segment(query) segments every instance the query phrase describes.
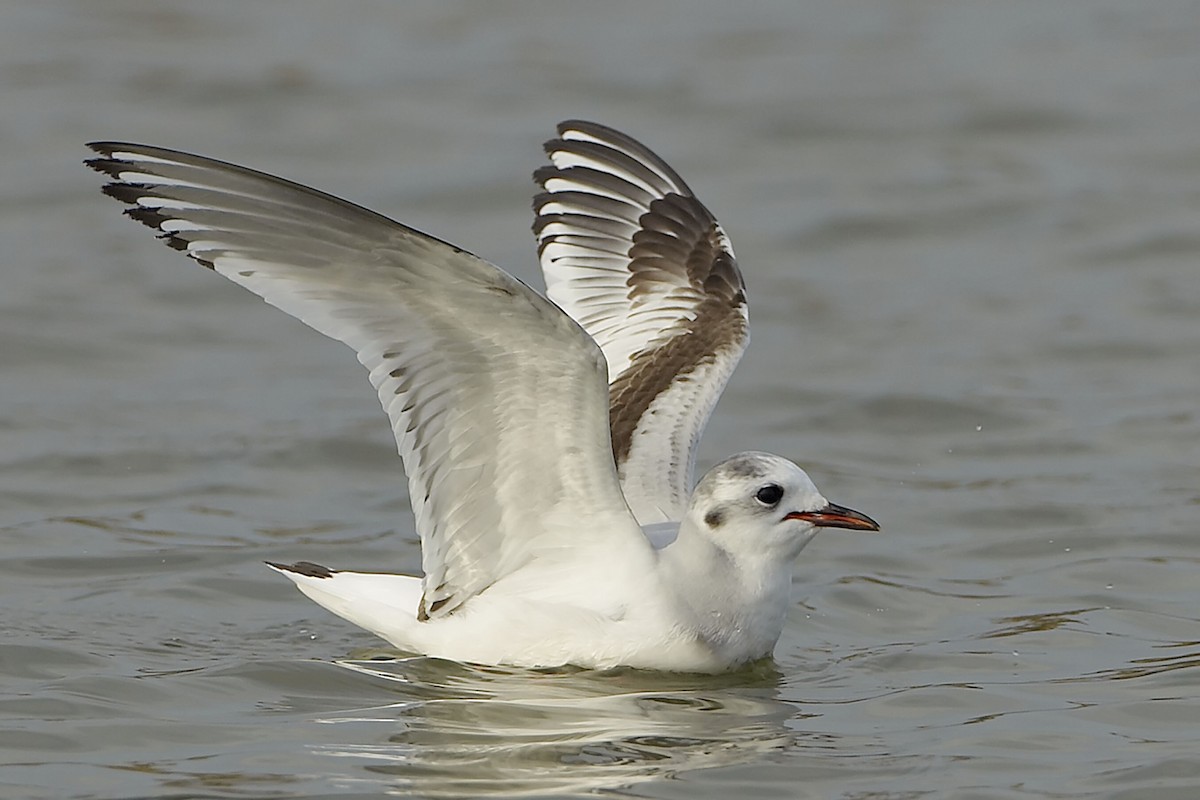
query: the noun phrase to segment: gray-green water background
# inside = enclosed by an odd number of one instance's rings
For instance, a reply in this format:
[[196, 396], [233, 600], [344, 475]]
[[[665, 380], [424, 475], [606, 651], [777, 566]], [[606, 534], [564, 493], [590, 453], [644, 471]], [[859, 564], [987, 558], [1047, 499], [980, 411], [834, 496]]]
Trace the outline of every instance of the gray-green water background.
[[[1194, 2], [698, 2], [650, 3], [7, 0], [0, 10], [0, 797], [328, 797], [591, 793], [644, 797], [987, 798], [1200, 797], [1200, 11]], [[261, 565], [263, 559], [307, 559], [348, 568], [418, 569], [419, 553], [393, 443], [365, 374], [349, 352], [160, 245], [98, 193], [100, 180], [80, 165], [87, 139], [129, 139], [202, 152], [316, 185], [457, 242], [539, 286], [530, 226], [531, 173], [557, 120], [578, 115], [643, 138], [678, 168], [729, 229], [749, 284], [754, 340], [702, 443], [702, 467], [738, 449], [771, 449], [805, 464], [828, 496], [878, 517], [885, 534], [825, 533], [798, 564], [796, 602], [773, 668], [725, 678], [484, 670], [419, 659], [391, 660], [370, 636], [326, 614]]]

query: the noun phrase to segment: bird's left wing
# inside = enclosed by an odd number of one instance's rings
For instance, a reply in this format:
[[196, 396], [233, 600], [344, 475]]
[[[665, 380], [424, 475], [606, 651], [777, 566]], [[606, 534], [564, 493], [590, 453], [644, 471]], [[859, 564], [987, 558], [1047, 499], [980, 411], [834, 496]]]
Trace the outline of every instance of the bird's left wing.
[[611, 452], [606, 371], [600, 350], [575, 322], [515, 278], [466, 251], [333, 196], [253, 170], [189, 154], [136, 144], [100, 142], [89, 145], [100, 156], [86, 163], [112, 178], [104, 193], [132, 206], [125, 213], [159, 232], [166, 243], [321, 332], [350, 346], [366, 368], [388, 416], [409, 477], [410, 497], [423, 547], [424, 593], [421, 614], [431, 618], [450, 613], [502, 577], [535, 564], [561, 569], [603, 558], [649, 559], [650, 548], [622, 498]]

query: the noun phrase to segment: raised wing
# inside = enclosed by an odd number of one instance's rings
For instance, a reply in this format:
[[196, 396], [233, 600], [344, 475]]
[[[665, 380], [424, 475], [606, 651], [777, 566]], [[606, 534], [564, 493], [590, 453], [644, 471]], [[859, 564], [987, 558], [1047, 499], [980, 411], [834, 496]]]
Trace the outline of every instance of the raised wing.
[[691, 487], [696, 445], [715, 404], [748, 342], [748, 318], [743, 281], [725, 232], [682, 179], [663, 160], [632, 138], [594, 122], [568, 121], [558, 125], [559, 137], [544, 145], [553, 165], [536, 171], [534, 178], [545, 190], [534, 199], [535, 232], [549, 296], [596, 340], [608, 361], [613, 448], [624, 493], [632, 511], [642, 524], [682, 519]]
[[88, 145], [101, 156], [86, 163], [113, 178], [103, 192], [132, 206], [126, 214], [160, 232], [166, 243], [356, 351], [387, 413], [409, 477], [410, 496], [423, 549], [424, 587], [421, 617], [447, 615], [497, 580], [533, 562], [555, 569], [604, 554], [640, 557], [650, 549], [623, 501], [611, 454], [604, 363], [598, 347], [559, 309], [510, 275], [458, 248], [338, 198], [272, 176], [206, 158], [143, 145], [104, 142]]

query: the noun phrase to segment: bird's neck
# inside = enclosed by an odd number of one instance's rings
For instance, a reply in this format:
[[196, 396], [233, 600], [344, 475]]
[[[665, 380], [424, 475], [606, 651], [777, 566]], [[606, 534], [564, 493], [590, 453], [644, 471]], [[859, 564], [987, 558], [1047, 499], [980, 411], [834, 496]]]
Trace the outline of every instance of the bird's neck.
[[681, 527], [677, 539], [660, 553], [660, 563], [676, 593], [676, 600], [685, 616], [691, 620], [701, 640], [715, 651], [738, 661], [756, 659], [769, 655], [781, 633], [790, 601], [792, 562], [767, 552], [734, 553], [722, 546], [686, 521]]

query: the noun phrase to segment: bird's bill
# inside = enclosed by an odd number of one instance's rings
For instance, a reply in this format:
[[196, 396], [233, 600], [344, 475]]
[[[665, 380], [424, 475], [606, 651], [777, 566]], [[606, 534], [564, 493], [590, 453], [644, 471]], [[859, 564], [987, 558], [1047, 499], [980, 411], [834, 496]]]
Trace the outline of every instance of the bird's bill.
[[879, 531], [880, 527], [877, 522], [861, 512], [835, 504], [831, 503], [816, 511], [802, 512], [791, 512], [786, 515], [785, 519], [803, 520], [817, 527], [827, 527], [869, 531]]

